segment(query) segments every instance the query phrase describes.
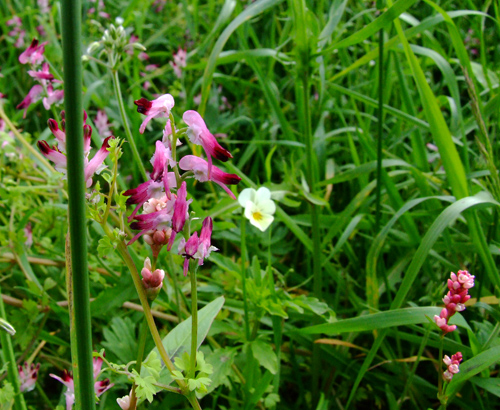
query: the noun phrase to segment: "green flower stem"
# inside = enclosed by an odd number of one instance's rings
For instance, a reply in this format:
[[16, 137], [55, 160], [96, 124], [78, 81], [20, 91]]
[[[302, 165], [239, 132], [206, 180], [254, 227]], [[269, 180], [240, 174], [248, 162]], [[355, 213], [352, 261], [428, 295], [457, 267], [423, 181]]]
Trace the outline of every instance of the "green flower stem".
[[91, 336], [89, 284], [87, 260], [87, 245], [83, 140], [82, 72], [81, 59], [81, 18], [82, 10], [80, 0], [62, 0], [62, 30], [65, 106], [66, 122], [67, 164], [69, 205], [69, 221], [74, 307], [75, 327], [76, 339], [71, 337], [71, 343], [75, 345], [78, 359], [78, 377], [75, 377], [75, 392], [77, 408], [88, 410], [95, 410], [95, 397], [92, 358], [92, 343]]
[[25, 139], [11, 121], [4, 111], [1, 102], [0, 104], [0, 118], [4, 120], [10, 130], [12, 131], [15, 136], [22, 144], [25, 147], [48, 169], [53, 172], [55, 172], [55, 170], [51, 164], [46, 160], [47, 159], [29, 143]]
[[111, 70], [112, 77], [115, 95], [118, 103], [123, 124], [127, 136], [127, 140], [131, 146], [134, 159], [136, 163], [135, 165], [138, 166], [142, 176], [144, 180], [148, 179], [145, 169], [136, 146], [134, 138], [132, 134], [128, 123], [128, 119], [126, 114], [119, 83], [118, 70]]
[[[141, 324], [139, 338], [138, 351], [136, 365], [136, 371], [140, 374], [143, 358], [144, 360], [144, 354], [147, 337], [147, 324], [145, 318]], [[132, 389], [130, 397], [130, 403], [129, 410], [135, 410], [137, 403], [136, 390], [137, 386], [134, 382]]]
[[444, 335], [441, 335], [440, 340], [439, 354], [438, 371], [438, 397], [441, 401], [442, 397], [443, 380], [442, 373], [443, 353]]
[[[129, 269], [144, 312], [145, 317], [152, 337], [162, 359], [170, 373], [174, 372], [175, 368], [166, 351], [153, 318], [146, 293], [142, 285], [141, 278], [124, 242], [120, 242], [117, 247], [117, 249]], [[184, 380], [176, 380], [181, 390], [186, 396], [194, 409], [201, 409], [201, 408], [195, 396], [194, 399], [188, 392], [188, 387]], [[110, 239], [114, 240], [113, 232], [107, 225], [103, 225], [103, 230]]]
[[247, 298], [246, 287], [246, 256], [247, 252], [246, 247], [246, 220], [244, 215], [242, 215], [241, 228], [241, 270], [242, 286], [244, 309], [244, 319], [245, 333], [247, 341], [251, 340], [250, 339], [250, 335], [249, 314]]
[[[5, 358], [8, 363], [8, 379], [12, 386], [15, 394], [14, 399], [14, 410], [26, 410], [26, 406], [23, 395], [20, 390], [20, 382], [14, 353], [12, 344], [11, 337], [4, 329], [0, 329], [0, 339], [2, 348]], [[3, 300], [1, 296], [1, 287], [0, 290], [0, 318], [6, 321], [6, 315]]]
[[196, 263], [195, 269], [191, 269], [190, 275], [191, 285], [191, 293], [192, 309], [191, 308], [192, 319], [191, 349], [190, 362], [189, 377], [193, 379], [195, 378], [196, 363], [197, 343], [198, 317], [197, 289], [196, 273], [198, 266]]

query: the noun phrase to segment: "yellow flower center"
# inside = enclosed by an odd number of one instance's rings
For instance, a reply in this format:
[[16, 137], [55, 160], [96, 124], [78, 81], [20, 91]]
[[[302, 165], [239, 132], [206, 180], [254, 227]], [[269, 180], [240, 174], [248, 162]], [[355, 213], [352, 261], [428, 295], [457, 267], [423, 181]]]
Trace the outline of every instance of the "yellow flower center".
[[257, 221], [261, 221], [263, 218], [263, 216], [261, 212], [257, 211], [252, 213], [253, 218]]

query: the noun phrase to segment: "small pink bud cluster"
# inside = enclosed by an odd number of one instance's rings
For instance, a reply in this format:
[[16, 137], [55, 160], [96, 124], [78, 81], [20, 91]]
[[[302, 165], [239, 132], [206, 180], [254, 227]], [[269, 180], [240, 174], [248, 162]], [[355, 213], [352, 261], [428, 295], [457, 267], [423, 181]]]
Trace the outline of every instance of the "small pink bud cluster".
[[184, 49], [179, 48], [177, 52], [173, 54], [173, 61], [170, 61], [169, 65], [173, 68], [175, 75], [179, 78], [183, 77], [182, 76], [182, 68], [186, 67], [187, 51]]
[[470, 295], [468, 295], [468, 290], [474, 286], [474, 280], [475, 276], [471, 275], [468, 271], [461, 270], [456, 273], [451, 273], [450, 278], [447, 283], [449, 291], [448, 292], [443, 299], [445, 306], [442, 310], [439, 316], [435, 315], [434, 318], [435, 323], [440, 327], [444, 334], [454, 331], [456, 329], [456, 325], [449, 325], [448, 322], [450, 318], [458, 311], [459, 312], [465, 310], [465, 303], [470, 299]]
[[447, 370], [443, 373], [443, 378], [447, 381], [451, 381], [453, 375], [459, 372], [459, 365], [463, 358], [461, 352], [457, 352], [457, 353], [451, 356], [451, 358], [446, 355], [444, 356], [443, 361], [446, 366], [447, 366]]
[[[48, 62], [43, 62], [44, 58], [45, 46], [48, 42], [40, 43], [35, 37], [29, 47], [18, 57], [21, 64], [30, 64], [32, 69], [27, 73], [40, 83], [33, 86], [30, 90], [27, 95], [21, 103], [17, 105], [16, 109], [24, 109], [23, 118], [25, 118], [29, 106], [39, 100], [43, 95], [43, 104], [46, 110], [49, 110], [54, 103], [58, 104], [64, 99], [64, 89], [54, 89], [55, 85], [63, 82], [54, 78], [50, 71]], [[42, 64], [41, 70], [36, 71], [40, 64]]]
[[160, 269], [156, 269], [151, 273], [152, 267], [151, 262], [149, 258], [145, 258], [144, 267], [141, 272], [142, 278], [143, 276], [142, 282], [147, 295], [149, 300], [154, 300], [160, 291], [161, 289], [163, 280], [165, 276], [165, 272]]
[[21, 384], [20, 388], [21, 392], [27, 392], [32, 391], [35, 387], [39, 369], [40, 369], [40, 362], [36, 365], [32, 363], [30, 366], [26, 361], [23, 366], [18, 366], [19, 377]]

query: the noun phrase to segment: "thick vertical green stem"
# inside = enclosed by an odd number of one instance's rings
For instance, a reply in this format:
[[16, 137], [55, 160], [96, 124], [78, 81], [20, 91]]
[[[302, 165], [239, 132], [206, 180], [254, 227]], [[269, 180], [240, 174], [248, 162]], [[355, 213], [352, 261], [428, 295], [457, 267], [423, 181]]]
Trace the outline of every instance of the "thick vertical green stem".
[[[4, 329], [0, 329], [0, 339], [6, 362], [8, 362], [8, 379], [12, 386], [15, 394], [14, 399], [14, 410], [26, 410], [26, 406], [23, 395], [20, 390], [20, 383], [17, 366], [12, 344], [11, 337]], [[3, 300], [1, 296], [1, 287], [0, 290], [0, 318], [6, 321], [6, 315]]]
[[[377, 144], [377, 172], [376, 177], [377, 181], [376, 190], [376, 204], [375, 227], [375, 231], [378, 232], [380, 225], [381, 201], [382, 170], [382, 144], [383, 122], [383, 74], [384, 68], [383, 59], [384, 53], [383, 28], [379, 32], [379, 73], [378, 96], [378, 124], [377, 131], [378, 135]], [[387, 292], [389, 292], [389, 288], [386, 288]]]
[[189, 371], [189, 378], [193, 379], [196, 372], [196, 352], [198, 349], [198, 286], [196, 282], [196, 272], [198, 269], [198, 264], [193, 270], [192, 268], [190, 273], [191, 281], [191, 351]]
[[69, 220], [71, 255], [73, 283], [74, 310], [76, 329], [76, 340], [70, 340], [75, 344], [78, 358], [78, 374], [80, 378], [76, 380], [75, 387], [76, 403], [80, 405], [82, 409], [91, 410], [95, 408], [95, 398], [92, 359], [92, 350], [87, 259], [84, 164], [83, 135], [82, 75], [81, 56], [81, 0], [62, 0], [62, 30], [66, 131], [67, 163], [69, 206]]
[[131, 146], [133, 155], [136, 165], [139, 169], [144, 180], [148, 179], [145, 169], [136, 146], [134, 138], [131, 131], [128, 123], [128, 119], [126, 114], [122, 96], [119, 82], [118, 71], [116, 70], [112, 70], [112, 77], [115, 95], [118, 103], [120, 112], [127, 137], [127, 141]]
[[249, 314], [247, 297], [246, 288], [246, 259], [247, 255], [246, 244], [246, 222], [245, 217], [246, 216], [242, 215], [241, 226], [241, 266], [242, 288], [243, 295], [244, 313], [244, 321], [246, 341], [250, 340], [250, 335]]

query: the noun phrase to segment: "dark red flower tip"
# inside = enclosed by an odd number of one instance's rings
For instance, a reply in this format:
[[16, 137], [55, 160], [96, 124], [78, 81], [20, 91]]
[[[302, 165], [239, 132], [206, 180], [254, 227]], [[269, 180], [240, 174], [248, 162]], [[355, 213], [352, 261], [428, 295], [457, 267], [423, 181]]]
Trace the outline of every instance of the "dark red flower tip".
[[233, 158], [232, 154], [221, 146], [217, 144], [214, 148], [213, 155], [215, 158], [223, 162], [225, 162], [232, 158]]
[[47, 155], [50, 151], [50, 147], [46, 141], [38, 141], [37, 144], [38, 147], [43, 154]]
[[65, 120], [64, 117], [61, 121], [60, 126], [61, 124], [61, 129], [62, 129], [64, 133], [65, 131]]
[[49, 128], [51, 131], [52, 132], [58, 131], [59, 129], [59, 127], [57, 121], [53, 119], [49, 119], [47, 123]]
[[226, 174], [221, 178], [221, 182], [228, 185], [234, 185], [238, 184], [241, 180], [241, 179], [238, 175], [234, 174]]
[[60, 114], [63, 121], [64, 119], [65, 121], [65, 112], [63, 109]]
[[85, 139], [86, 138], [90, 138], [92, 134], [92, 127], [90, 125], [86, 124], [83, 127], [83, 131]]
[[105, 149], [109, 148], [110, 144], [109, 146], [109, 141], [110, 139], [114, 139], [116, 137], [112, 136], [110, 136], [106, 138], [103, 142], [102, 148], [106, 148]]
[[30, 48], [35, 48], [37, 47], [39, 42], [38, 39], [34, 38], [33, 39], [31, 43]]
[[146, 114], [147, 111], [151, 108], [152, 104], [152, 102], [144, 98], [141, 98], [141, 99], [134, 101], [134, 104], [138, 106], [137, 111], [142, 114]]

